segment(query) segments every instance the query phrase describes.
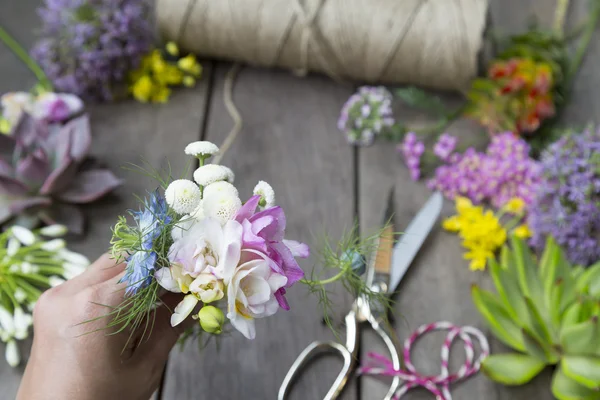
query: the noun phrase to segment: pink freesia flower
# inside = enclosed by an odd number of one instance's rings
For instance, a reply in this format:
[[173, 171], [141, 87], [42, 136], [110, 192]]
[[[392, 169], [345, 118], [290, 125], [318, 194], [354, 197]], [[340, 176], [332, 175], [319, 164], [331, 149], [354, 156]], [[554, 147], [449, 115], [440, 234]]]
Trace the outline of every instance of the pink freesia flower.
[[280, 307], [289, 310], [289, 306], [285, 298], [285, 290], [304, 277], [304, 273], [294, 257], [305, 258], [309, 256], [309, 247], [305, 244], [296, 241], [284, 239], [286, 220], [282, 207], [272, 207], [257, 213], [255, 213], [261, 196], [252, 196], [241, 208], [233, 218], [243, 226], [242, 243], [242, 253], [245, 258], [263, 259], [267, 261], [272, 271], [287, 278], [287, 282], [274, 293]]

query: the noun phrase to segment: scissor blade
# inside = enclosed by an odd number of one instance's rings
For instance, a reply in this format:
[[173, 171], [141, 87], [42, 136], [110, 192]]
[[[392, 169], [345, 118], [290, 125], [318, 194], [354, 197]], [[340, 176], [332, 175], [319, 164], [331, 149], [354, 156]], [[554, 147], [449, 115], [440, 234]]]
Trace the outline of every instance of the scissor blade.
[[392, 255], [392, 266], [389, 290], [390, 293], [394, 292], [433, 227], [441, 212], [443, 201], [442, 195], [437, 191], [429, 199], [410, 223], [398, 242], [395, 246]]

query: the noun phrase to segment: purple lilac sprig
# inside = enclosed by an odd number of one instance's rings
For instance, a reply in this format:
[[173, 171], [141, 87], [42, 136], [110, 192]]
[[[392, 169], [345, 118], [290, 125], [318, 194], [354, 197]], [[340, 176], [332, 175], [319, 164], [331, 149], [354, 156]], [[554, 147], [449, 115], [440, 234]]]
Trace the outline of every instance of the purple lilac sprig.
[[143, 55], [151, 49], [153, 42], [153, 28], [149, 17], [150, 5], [148, 0], [44, 0], [43, 6], [38, 10], [42, 22], [40, 39], [32, 50], [32, 56], [39, 63], [57, 91], [72, 93], [86, 99], [105, 101], [112, 100], [127, 91], [124, 85], [128, 72], [137, 67]]
[[429, 189], [441, 191], [447, 198], [453, 199], [457, 196], [467, 197], [476, 204], [488, 200], [495, 208], [500, 208], [511, 199], [517, 197], [530, 204], [534, 201], [535, 193], [541, 181], [541, 166], [529, 156], [530, 148], [526, 142], [510, 132], [506, 132], [493, 137], [485, 153], [479, 152], [472, 148], [468, 148], [463, 154], [443, 151], [439, 149], [447, 150], [452, 141], [446, 137], [435, 146], [438, 147], [437, 155], [441, 159], [447, 158], [447, 162], [436, 169], [434, 177], [428, 182]]
[[534, 233], [532, 242], [535, 247], [542, 248], [548, 235], [552, 235], [557, 242], [564, 247], [570, 260], [575, 264], [588, 265], [600, 259], [600, 131], [589, 130], [581, 134], [565, 136], [549, 147], [542, 155], [541, 162], [544, 180], [543, 184], [539, 187], [536, 200], [530, 208], [529, 223]]
[[353, 145], [364, 146], [371, 145], [376, 137], [384, 133], [394, 125], [395, 121], [393, 115], [391, 106], [393, 98], [391, 93], [384, 87], [374, 87], [364, 86], [359, 89], [357, 93], [353, 94], [343, 106], [338, 122], [338, 129], [346, 134], [348, 142]]
[[425, 147], [424, 142], [417, 139], [417, 135], [413, 132], [409, 132], [405, 137], [403, 142], [397, 146], [397, 151], [403, 155], [406, 166], [409, 168], [410, 174], [413, 181], [419, 180], [421, 173], [421, 158], [425, 151]]

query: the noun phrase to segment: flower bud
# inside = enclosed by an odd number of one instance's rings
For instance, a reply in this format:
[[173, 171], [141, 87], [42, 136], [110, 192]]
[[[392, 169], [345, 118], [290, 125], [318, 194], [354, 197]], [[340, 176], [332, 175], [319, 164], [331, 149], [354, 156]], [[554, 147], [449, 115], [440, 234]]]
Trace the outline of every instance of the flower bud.
[[59, 237], [65, 235], [67, 232], [67, 227], [63, 225], [59, 224], [55, 224], [53, 225], [47, 226], [40, 229], [40, 234], [47, 237]]
[[205, 306], [198, 312], [198, 318], [201, 326], [203, 330], [209, 333], [216, 334], [221, 334], [225, 318], [222, 311], [216, 307], [212, 306]]
[[14, 340], [10, 340], [7, 344], [6, 346], [5, 355], [7, 362], [10, 366], [14, 368], [15, 367], [20, 363], [20, 356], [16, 341]]

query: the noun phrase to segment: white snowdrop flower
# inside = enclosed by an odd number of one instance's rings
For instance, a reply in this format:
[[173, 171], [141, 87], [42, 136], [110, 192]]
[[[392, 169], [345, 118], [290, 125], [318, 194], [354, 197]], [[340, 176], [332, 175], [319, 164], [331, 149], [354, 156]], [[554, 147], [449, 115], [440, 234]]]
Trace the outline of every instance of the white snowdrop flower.
[[270, 184], [266, 182], [261, 180], [255, 187], [252, 194], [262, 196], [258, 204], [263, 208], [272, 208], [275, 204], [275, 194], [273, 189]]
[[33, 312], [34, 309], [36, 304], [36, 301], [31, 301], [33, 302], [28, 303], [27, 308], [29, 312]]
[[28, 229], [21, 226], [14, 226], [10, 229], [14, 237], [20, 241], [23, 245], [29, 246], [35, 243], [35, 235]]
[[53, 225], [47, 226], [40, 229], [40, 234], [47, 237], [59, 237], [65, 235], [67, 232], [67, 227], [63, 225], [59, 224], [55, 224]]
[[211, 156], [219, 152], [218, 146], [211, 142], [207, 141], [197, 141], [189, 144], [185, 147], [185, 154], [200, 158]]
[[13, 295], [15, 299], [17, 302], [22, 303], [26, 300], [27, 296], [26, 292], [21, 288], [19, 287], [17, 287], [14, 292]]
[[209, 185], [204, 188], [204, 196], [207, 197], [222, 196], [226, 196], [239, 197], [239, 193], [236, 187], [230, 183], [225, 181], [219, 181]]
[[[14, 334], [14, 322], [12, 314], [4, 307], [0, 305], [0, 331], [4, 332], [3, 338], [8, 337], [12, 337]], [[5, 341], [9, 339], [3, 340]]]
[[69, 263], [68, 262], [63, 265], [64, 271], [63, 275], [68, 281], [68, 279], [72, 279], [77, 276], [84, 272], [86, 268], [85, 266], [79, 264]]
[[16, 341], [14, 339], [9, 341], [8, 342], [6, 346], [5, 355], [5, 356], [7, 363], [13, 368], [18, 366], [20, 362], [20, 356]]
[[8, 239], [7, 250], [7, 256], [11, 257], [15, 255], [17, 253], [21, 246], [20, 242], [15, 238], [12, 237]]
[[15, 331], [14, 336], [17, 340], [22, 340], [28, 337], [29, 327], [33, 324], [33, 320], [32, 315], [24, 312], [21, 307], [17, 307], [14, 312], [14, 319], [13, 317]]
[[234, 175], [231, 169], [227, 167], [219, 165], [213, 164], [210, 164], [199, 167], [193, 174], [195, 182], [199, 185], [204, 187], [218, 181], [227, 181], [233, 183], [234, 179]]
[[61, 259], [70, 263], [80, 265], [86, 267], [90, 265], [89, 259], [82, 255], [71, 251], [66, 249], [60, 249], [57, 254]]
[[31, 263], [27, 262], [23, 262], [22, 264], [21, 262], [20, 268], [21, 272], [25, 274], [29, 274], [33, 273], [33, 266]]
[[61, 239], [54, 239], [49, 241], [42, 244], [41, 248], [46, 251], [55, 252], [66, 247], [66, 243], [65, 240]]
[[204, 212], [205, 216], [215, 218], [223, 225], [235, 215], [242, 205], [241, 201], [238, 196], [222, 195], [217, 194], [217, 195], [206, 197], [203, 201]]
[[58, 276], [50, 276], [49, 279], [49, 283], [51, 287], [55, 287], [65, 282], [65, 280]]
[[165, 192], [165, 198], [170, 207], [174, 209], [179, 214], [187, 214], [193, 212], [198, 205], [202, 197], [200, 189], [194, 182], [186, 179], [179, 179], [170, 183]]

